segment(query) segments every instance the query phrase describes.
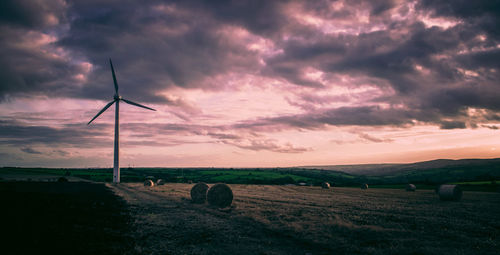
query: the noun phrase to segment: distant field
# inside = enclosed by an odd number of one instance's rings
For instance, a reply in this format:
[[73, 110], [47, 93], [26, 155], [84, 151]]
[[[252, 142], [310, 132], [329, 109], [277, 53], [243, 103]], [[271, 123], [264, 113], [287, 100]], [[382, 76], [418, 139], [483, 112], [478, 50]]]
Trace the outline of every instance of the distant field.
[[[449, 183], [452, 184], [459, 184], [462, 190], [465, 191], [492, 192], [500, 192], [500, 185], [496, 184], [491, 184], [491, 182], [461, 182], [457, 183]], [[388, 184], [384, 185], [370, 185], [370, 188], [385, 189], [399, 189], [403, 190], [406, 188], [406, 184]], [[437, 185], [416, 184], [417, 190], [434, 190]]]
[[[500, 190], [499, 182], [494, 180], [499, 179], [500, 173], [496, 168], [465, 169], [458, 169], [454, 166], [450, 168], [442, 168], [408, 172], [404, 174], [381, 176], [374, 176], [352, 175], [341, 172], [326, 170], [294, 168], [196, 168], [121, 168], [121, 182], [142, 182], [147, 178], [162, 179], [168, 182], [178, 183], [199, 182], [215, 183], [220, 182], [235, 184], [275, 184], [279, 185], [290, 184], [301, 184], [317, 186], [326, 181], [335, 186], [342, 187], [358, 187], [362, 183], [368, 183], [371, 188], [380, 188], [403, 189], [407, 183], [415, 183], [418, 189], [434, 189], [436, 185], [444, 183], [454, 183], [461, 184], [465, 190], [495, 192]], [[0, 169], [0, 178], [15, 180], [33, 180], [44, 181], [64, 176], [69, 179], [82, 180], [88, 180], [98, 182], [112, 182], [112, 169], [61, 169], [39, 168], [17, 168], [5, 167]]]
[[234, 203], [230, 210], [218, 210], [205, 205], [191, 204], [189, 196], [190, 184], [168, 184], [147, 189], [141, 184], [129, 184], [107, 185], [131, 205], [131, 216], [135, 218], [135, 231], [131, 234], [137, 240], [135, 248], [145, 254], [335, 254], [497, 254], [500, 243], [500, 197], [497, 193], [475, 192], [465, 192], [461, 202], [442, 202], [433, 191], [406, 192], [402, 190], [384, 189], [335, 188], [326, 190], [319, 187], [284, 186], [272, 185], [230, 185], [234, 194]]

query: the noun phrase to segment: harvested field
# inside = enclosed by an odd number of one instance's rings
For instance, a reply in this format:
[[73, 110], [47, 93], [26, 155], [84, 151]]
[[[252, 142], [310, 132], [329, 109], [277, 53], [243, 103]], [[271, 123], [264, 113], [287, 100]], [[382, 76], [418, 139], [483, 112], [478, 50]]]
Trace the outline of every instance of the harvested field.
[[369, 189], [361, 192], [359, 188], [334, 188], [327, 190], [316, 187], [246, 185], [230, 185], [234, 195], [233, 203], [230, 209], [219, 210], [203, 204], [190, 203], [190, 184], [169, 184], [148, 189], [139, 183], [134, 184], [107, 185], [128, 202], [135, 226], [131, 234], [136, 241], [134, 252], [148, 254], [335, 254], [497, 254], [500, 244], [500, 197], [499, 193], [465, 192], [460, 202], [440, 201], [435, 192], [419, 190], [412, 192], [390, 189]]
[[0, 241], [2, 254], [134, 254], [133, 238], [127, 234], [132, 232], [129, 227], [131, 219], [125, 202], [115, 195], [102, 184], [83, 182], [0, 182], [0, 216], [2, 220], [0, 231], [2, 237]]

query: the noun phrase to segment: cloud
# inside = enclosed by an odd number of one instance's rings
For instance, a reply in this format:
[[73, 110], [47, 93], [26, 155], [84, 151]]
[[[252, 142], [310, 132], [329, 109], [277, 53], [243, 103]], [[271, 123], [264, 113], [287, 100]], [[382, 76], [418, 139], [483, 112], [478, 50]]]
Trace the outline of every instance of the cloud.
[[106, 132], [101, 130], [106, 126], [101, 124], [88, 128], [82, 124], [78, 125], [70, 124], [60, 128], [56, 128], [48, 126], [34, 126], [7, 120], [0, 120], [0, 144], [7, 145], [22, 146], [39, 145], [37, 144], [48, 145], [71, 146], [87, 148], [104, 146], [108, 146], [112, 141]]
[[[109, 101], [114, 93], [108, 58], [113, 59], [121, 94], [125, 98], [159, 108], [168, 118], [160, 112], [155, 119], [123, 124], [124, 144], [128, 146], [173, 146], [190, 143], [223, 144], [247, 150], [292, 153], [306, 152], [313, 149], [290, 140], [273, 140], [274, 134], [290, 130], [313, 131], [352, 126], [406, 128], [419, 125], [431, 125], [445, 129], [495, 127], [500, 120], [500, 90], [497, 85], [500, 78], [500, 42], [498, 1], [457, 1], [450, 3], [429, 0], [407, 1], [264, 1], [114, 1], [10, 0], [0, 4], [0, 102], [7, 104], [16, 98], [62, 98], [100, 100]], [[112, 124], [101, 124], [90, 127], [69, 124], [72, 119], [42, 118], [30, 113], [38, 107], [23, 105], [23, 109], [5, 111], [7, 116], [0, 121], [0, 144], [25, 149], [41, 145], [92, 148], [112, 145]], [[364, 133], [356, 133], [358, 141], [381, 143], [393, 141]], [[242, 91], [250, 91], [276, 98], [276, 104], [256, 100]], [[227, 99], [233, 92], [239, 96], [238, 105]], [[52, 151], [53, 155], [71, 156], [62, 151]], [[216, 115], [206, 109], [218, 109]], [[263, 112], [247, 112], [265, 108]]]
[[62, 157], [66, 157], [70, 155], [70, 153], [64, 150], [63, 150], [57, 149], [59, 150], [52, 150], [52, 152], [51, 153]]
[[59, 0], [42, 0], [44, 1], [17, 0], [13, 1], [9, 0], [0, 2], [0, 22], [12, 25], [32, 28], [36, 28], [50, 26], [57, 24], [64, 20], [65, 20], [65, 9], [66, 5], [65, 1]]
[[[282, 153], [300, 153], [309, 151], [312, 149], [293, 145], [290, 142], [282, 143], [274, 139], [267, 138], [262, 135], [252, 132], [252, 129], [242, 128], [235, 130], [234, 127], [222, 125], [223, 126], [210, 126], [183, 124], [144, 124], [136, 123], [134, 124], [125, 124], [122, 130], [126, 131], [137, 130], [136, 126], [142, 126], [140, 137], [142, 141], [129, 141], [125, 144], [134, 145], [161, 146], [172, 146], [176, 145], [193, 143], [203, 144], [201, 143], [225, 144], [248, 150], [259, 151], [263, 150], [268, 151]], [[158, 136], [159, 134], [166, 137], [161, 142], [144, 138]], [[195, 136], [202, 137], [207, 139], [194, 141], [189, 139]], [[175, 139], [169, 136], [175, 136]]]
[[224, 140], [220, 141], [227, 144], [233, 145], [239, 148], [248, 150], [257, 151], [265, 150], [274, 152], [283, 153], [302, 153], [307, 152], [313, 150], [310, 148], [293, 146], [291, 143], [280, 144], [276, 143], [276, 141], [272, 139], [254, 140], [256, 139], [248, 140]]
[[[4, 5], [10, 10], [20, 10], [0, 21], [1, 38], [0, 38], [2, 66], [6, 67], [0, 73], [3, 83], [0, 89], [0, 97], [44, 95], [108, 100], [111, 96], [113, 89], [107, 58], [111, 57], [114, 61], [121, 92], [129, 99], [178, 106], [189, 111], [194, 108], [179, 100], [174, 100], [158, 93], [171, 87], [214, 89], [225, 85], [212, 82], [213, 77], [231, 72], [253, 72], [258, 66], [258, 60], [254, 53], [246, 47], [246, 36], [240, 37], [233, 35], [242, 29], [229, 24], [224, 24], [202, 9], [189, 9], [180, 3], [171, 2], [167, 3], [153, 2], [146, 4], [133, 1], [123, 2], [70, 1], [57, 10], [62, 13], [58, 23], [46, 24], [47, 28], [42, 30], [33, 25], [51, 13], [45, 15], [42, 8], [35, 12], [37, 5], [49, 5], [38, 1], [23, 1], [20, 5], [14, 1], [7, 1]], [[11, 26], [14, 22], [24, 26]], [[57, 4], [64, 1], [52, 1]]]
[[441, 124], [440, 128], [443, 129], [462, 129], [466, 128], [466, 126], [464, 122], [458, 121], [443, 121]]
[[414, 118], [418, 116], [419, 112], [409, 111], [402, 109], [390, 108], [386, 109], [376, 106], [364, 106], [360, 107], [346, 107], [332, 108], [299, 114], [282, 116], [241, 122], [233, 125], [233, 128], [242, 129], [247, 129], [262, 132], [275, 132], [283, 130], [294, 129], [307, 129], [311, 130], [320, 129], [324, 129], [328, 126], [383, 126], [387, 125], [392, 126], [400, 126], [411, 125]]
[[152, 3], [147, 4], [130, 1], [125, 4], [121, 2], [76, 2], [71, 5], [68, 16], [72, 18], [70, 30], [56, 44], [84, 57], [96, 67], [89, 78], [92, 82], [86, 83], [82, 97], [102, 99], [103, 91], [111, 91], [110, 75], [106, 60], [109, 57], [113, 58], [117, 72], [118, 80], [123, 93], [133, 94], [137, 99], [155, 103], [171, 103], [171, 101], [157, 92], [173, 87], [188, 88], [201, 88], [209, 90], [217, 89], [222, 85], [211, 82], [213, 77], [231, 72], [250, 72], [258, 66], [258, 60], [239, 36], [235, 35], [240, 29], [228, 24], [222, 24], [204, 10], [186, 6], [182, 2]]
[[34, 149], [30, 147], [26, 147], [19, 149], [23, 152], [30, 154], [43, 154], [43, 153]]
[[493, 36], [497, 39], [499, 38], [500, 34], [496, 27], [498, 23], [500, 11], [499, 6], [499, 2], [495, 0], [493, 1], [484, 0], [474, 1], [456, 1], [451, 4], [446, 3], [442, 1], [432, 0], [423, 0], [418, 2], [417, 7], [431, 11], [434, 17], [446, 16], [447, 17], [456, 17], [467, 21], [472, 26], [481, 32], [486, 32], [488, 35]]
[[498, 126], [492, 125], [482, 125], [482, 127], [485, 127], [493, 130], [497, 130], [500, 128]]
[[378, 143], [392, 142], [395, 140], [391, 139], [383, 139], [372, 136], [365, 133], [358, 133], [359, 137], [363, 139], [371, 142]]

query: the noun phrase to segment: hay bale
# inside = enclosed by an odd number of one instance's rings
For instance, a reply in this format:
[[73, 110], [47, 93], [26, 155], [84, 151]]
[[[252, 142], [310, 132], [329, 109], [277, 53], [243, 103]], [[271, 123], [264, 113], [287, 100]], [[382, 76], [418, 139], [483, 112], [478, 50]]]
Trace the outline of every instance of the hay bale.
[[145, 187], [153, 187], [154, 186], [154, 182], [151, 180], [149, 179], [145, 181], [144, 184]]
[[213, 185], [208, 191], [207, 194], [207, 199], [210, 205], [215, 206], [221, 208], [227, 207], [231, 205], [233, 199], [233, 195], [232, 191], [228, 185], [220, 183], [220, 184]]
[[163, 185], [165, 184], [165, 181], [162, 179], [158, 179], [156, 182], [156, 185], [160, 185], [158, 186]]
[[325, 189], [329, 189], [330, 188], [330, 184], [327, 182], [323, 182], [321, 185], [322, 188]]
[[406, 187], [406, 191], [413, 192], [417, 191], [416, 190], [416, 186], [413, 184], [407, 184]]
[[57, 180], [57, 182], [68, 182], [68, 179], [64, 177], [59, 177]]
[[441, 184], [437, 184], [439, 185], [436, 185], [434, 189], [434, 193], [438, 194], [440, 186], [441, 186]]
[[193, 186], [190, 192], [191, 198], [193, 203], [204, 203], [207, 199], [207, 191], [209, 187], [206, 183], [200, 182], [202, 183], [198, 183]]
[[461, 188], [457, 185], [452, 185], [444, 184], [439, 187], [438, 193], [440, 200], [447, 201], [458, 201], [460, 200], [462, 196], [462, 192]]
[[368, 184], [364, 183], [365, 184], [362, 184], [360, 188], [364, 190], [367, 189], [368, 189]]

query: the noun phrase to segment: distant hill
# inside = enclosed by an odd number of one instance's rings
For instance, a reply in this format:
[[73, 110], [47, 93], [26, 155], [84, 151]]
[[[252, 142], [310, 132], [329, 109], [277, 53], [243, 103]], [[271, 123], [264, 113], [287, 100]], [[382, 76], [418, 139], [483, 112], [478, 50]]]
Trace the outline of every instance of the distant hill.
[[[434, 188], [436, 184], [449, 183], [466, 183], [473, 182], [477, 184], [489, 184], [483, 187], [486, 192], [500, 190], [500, 165], [500, 158], [495, 159], [473, 159], [451, 160], [443, 159], [405, 164], [377, 164], [314, 166], [275, 168], [129, 168], [122, 168], [121, 175], [121, 182], [141, 182], [147, 179], [161, 179], [167, 182], [199, 182], [214, 183], [221, 182], [231, 184], [297, 184], [306, 183], [310, 185], [319, 185], [323, 182], [328, 182], [335, 186], [358, 186], [363, 183], [371, 185], [388, 185], [412, 183], [417, 184], [419, 188], [425, 187]], [[0, 183], [4, 180], [32, 180], [45, 181], [60, 176], [85, 179], [100, 182], [112, 182], [112, 168], [101, 169], [73, 168], [68, 169], [1, 167], [0, 172]]]
[[463, 159], [457, 160], [443, 159], [403, 164], [370, 164], [348, 165], [330, 165], [308, 166], [300, 166], [299, 168], [324, 170], [339, 171], [353, 175], [376, 176], [391, 176], [414, 172], [418, 171], [455, 168], [472, 169], [475, 167], [482, 169], [490, 167], [497, 168], [500, 164], [500, 158], [493, 159]]

